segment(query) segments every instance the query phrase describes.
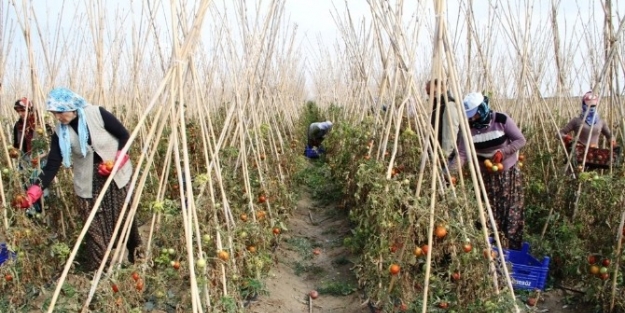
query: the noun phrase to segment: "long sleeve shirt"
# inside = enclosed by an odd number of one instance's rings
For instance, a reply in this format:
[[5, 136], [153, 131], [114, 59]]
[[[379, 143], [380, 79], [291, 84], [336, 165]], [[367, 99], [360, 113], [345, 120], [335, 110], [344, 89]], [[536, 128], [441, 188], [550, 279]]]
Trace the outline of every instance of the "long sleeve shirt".
[[589, 145], [598, 145], [599, 139], [599, 135], [602, 134], [609, 140], [612, 140], [612, 135], [610, 130], [607, 125], [603, 120], [599, 120], [596, 124], [592, 126], [592, 133], [591, 130], [591, 126], [586, 123], [579, 117], [575, 117], [563, 128], [560, 130], [559, 135], [561, 137], [565, 136], [571, 132], [576, 132], [581, 130], [578, 143], [586, 145], [590, 136]]
[[[56, 133], [51, 136], [50, 150], [46, 165], [42, 168], [42, 172], [39, 176], [41, 189], [44, 189], [48, 187], [58, 172], [62, 164], [62, 157], [59, 145], [59, 139]], [[118, 119], [111, 113], [102, 107], [98, 107], [104, 123], [104, 128], [111, 134], [119, 140], [118, 150], [121, 150], [126, 144], [130, 136], [128, 131]], [[78, 133], [78, 117], [77, 117], [69, 123], [69, 126]], [[94, 163], [98, 163], [102, 161], [99, 155], [94, 152]], [[91, 145], [91, 138], [89, 135], [88, 144]]]
[[[471, 128], [471, 136], [474, 144], [478, 159], [483, 160], [491, 157], [498, 151], [502, 151], [503, 157], [502, 164], [505, 170], [512, 168], [518, 162], [518, 151], [526, 144], [526, 140], [521, 131], [513, 120], [507, 115], [503, 113], [493, 111], [490, 123], [487, 127], [481, 129]], [[464, 143], [463, 136], [459, 135], [457, 140], [458, 152], [458, 156], [452, 160], [450, 167], [453, 171], [466, 163], [468, 150]], [[486, 169], [482, 161], [480, 165], [482, 172]]]

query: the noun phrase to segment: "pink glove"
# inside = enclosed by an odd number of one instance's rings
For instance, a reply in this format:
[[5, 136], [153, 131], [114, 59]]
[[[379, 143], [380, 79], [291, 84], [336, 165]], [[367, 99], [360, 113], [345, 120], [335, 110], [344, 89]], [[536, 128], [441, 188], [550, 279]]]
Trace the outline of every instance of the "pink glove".
[[21, 203], [19, 203], [19, 205], [22, 209], [26, 209], [30, 207], [41, 198], [43, 192], [40, 186], [38, 185], [31, 185], [28, 189], [26, 195], [26, 196], [21, 199]]
[[503, 159], [503, 153], [499, 150], [497, 151], [496, 151], [492, 158], [492, 163], [497, 164], [497, 163], [501, 163]]
[[[129, 155], [128, 154], [124, 154], [121, 159], [119, 168], [122, 168], [126, 163], [129, 159]], [[117, 151], [115, 159], [117, 161], [119, 159], [120, 159], [121, 150], [119, 151]]]

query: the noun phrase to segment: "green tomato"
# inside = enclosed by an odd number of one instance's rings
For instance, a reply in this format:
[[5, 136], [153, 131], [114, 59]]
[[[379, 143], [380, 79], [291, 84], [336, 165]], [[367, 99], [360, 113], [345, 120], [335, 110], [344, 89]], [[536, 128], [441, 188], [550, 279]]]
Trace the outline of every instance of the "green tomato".
[[209, 243], [212, 239], [212, 237], [208, 234], [204, 234], [202, 238], [205, 243]]

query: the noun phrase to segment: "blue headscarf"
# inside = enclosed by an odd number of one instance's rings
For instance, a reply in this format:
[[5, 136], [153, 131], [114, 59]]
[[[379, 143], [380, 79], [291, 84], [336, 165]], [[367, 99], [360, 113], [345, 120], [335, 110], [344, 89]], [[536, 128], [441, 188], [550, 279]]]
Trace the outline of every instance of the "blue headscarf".
[[597, 113], [596, 115], [596, 106], [592, 106], [588, 107], [588, 106], [583, 100], [582, 102], [582, 112], [580, 116], [583, 119], [586, 114], [587, 110], [588, 112], [585, 121], [588, 125], [593, 125], [597, 123], [600, 119], [598, 115]]
[[[46, 102], [47, 111], [62, 112], [67, 112], [76, 111], [78, 120], [78, 133], [81, 153], [84, 158], [87, 154], [87, 149], [89, 134], [85, 118], [84, 107], [89, 105], [83, 97], [66, 88], [54, 88], [48, 95]], [[63, 161], [63, 165], [67, 168], [71, 166], [71, 145], [69, 129], [69, 125], [58, 123], [56, 127], [56, 132], [59, 139], [59, 145]]]

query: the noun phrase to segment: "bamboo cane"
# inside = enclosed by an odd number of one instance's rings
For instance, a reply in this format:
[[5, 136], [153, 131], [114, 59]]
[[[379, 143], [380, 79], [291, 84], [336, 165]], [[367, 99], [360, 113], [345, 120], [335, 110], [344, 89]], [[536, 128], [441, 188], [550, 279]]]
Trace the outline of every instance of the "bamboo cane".
[[[616, 240], [615, 263], [615, 267], [614, 272], [612, 276], [611, 293], [610, 306], [610, 313], [614, 310], [616, 294], [617, 292], [617, 280], [619, 272], [621, 258], [619, 257], [622, 252], [622, 246], [624, 235], [623, 236], [625, 221], [625, 211], [622, 211], [618, 228], [617, 229]], [[619, 203], [624, 204], [624, 198], [622, 195]]]

